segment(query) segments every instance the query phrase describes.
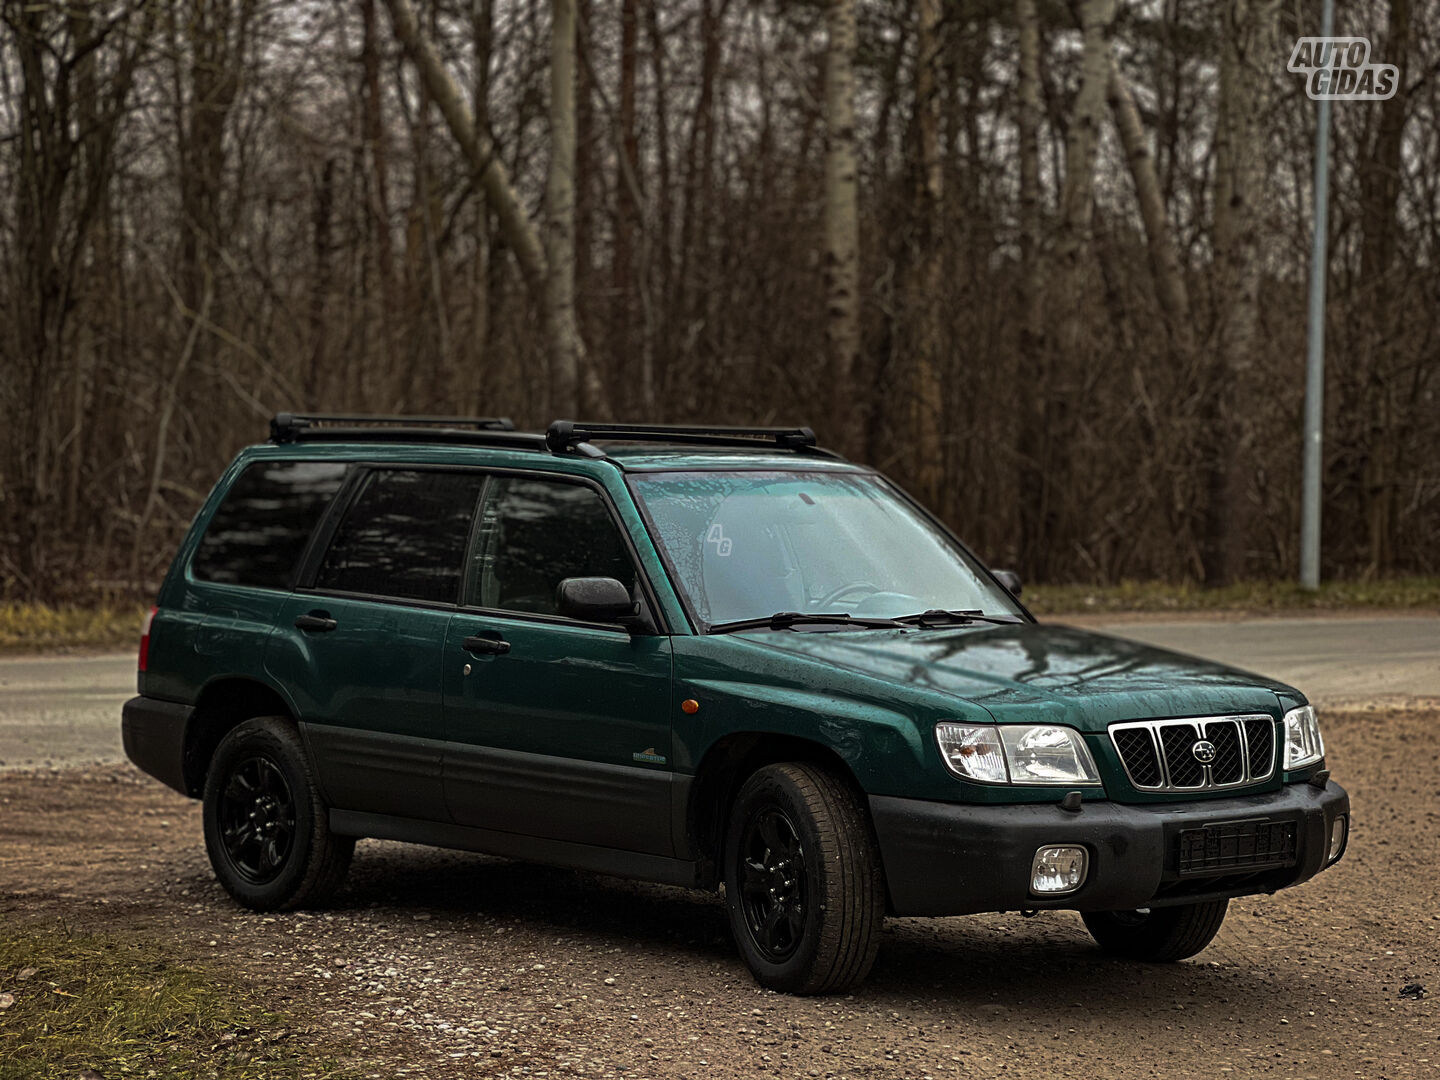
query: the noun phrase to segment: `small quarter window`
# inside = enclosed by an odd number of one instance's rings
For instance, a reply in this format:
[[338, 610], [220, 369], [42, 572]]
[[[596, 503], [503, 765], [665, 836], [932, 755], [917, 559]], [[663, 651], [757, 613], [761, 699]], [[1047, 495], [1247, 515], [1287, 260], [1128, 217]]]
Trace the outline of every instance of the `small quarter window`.
[[367, 477], [363, 487], [342, 520], [321, 565], [315, 585], [318, 589], [451, 604], [457, 601], [466, 545], [483, 478], [480, 473], [421, 470], [377, 470]]
[[484, 505], [469, 604], [508, 611], [553, 615], [558, 612], [556, 593], [561, 580], [572, 577], [614, 577], [634, 593], [636, 571], [621, 534], [608, 511], [603, 496], [588, 486], [549, 479], [522, 477], [498, 477], [492, 481]]
[[315, 461], [270, 461], [251, 464], [235, 481], [214, 514], [192, 560], [192, 574], [201, 581], [282, 589], [289, 589], [293, 572], [316, 523], [345, 478], [345, 464]]

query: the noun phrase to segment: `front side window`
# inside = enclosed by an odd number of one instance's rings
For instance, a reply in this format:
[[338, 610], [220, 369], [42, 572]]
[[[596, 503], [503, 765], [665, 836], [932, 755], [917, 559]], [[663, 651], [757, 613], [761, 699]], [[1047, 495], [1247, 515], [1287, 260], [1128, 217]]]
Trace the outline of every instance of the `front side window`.
[[985, 578], [980, 567], [881, 478], [871, 474], [791, 471], [700, 471], [634, 474], [633, 485], [655, 529], [655, 537], [698, 617], [709, 626], [793, 612], [890, 619], [938, 609], [1019, 617], [1017, 605]]
[[288, 590], [294, 570], [316, 524], [343, 481], [347, 467], [341, 463], [313, 461], [263, 461], [249, 465], [235, 481], [213, 516], [192, 560], [192, 574], [201, 581]]
[[545, 478], [511, 476], [492, 479], [484, 502], [468, 603], [480, 607], [518, 612], [557, 615], [557, 588], [562, 580], [572, 577], [612, 577], [634, 592], [637, 574], [622, 536], [598, 491], [584, 485]]
[[323, 560], [315, 584], [318, 589], [438, 603], [457, 602], [464, 556], [476, 504], [485, 478], [480, 473], [396, 469], [371, 472], [340, 523]]

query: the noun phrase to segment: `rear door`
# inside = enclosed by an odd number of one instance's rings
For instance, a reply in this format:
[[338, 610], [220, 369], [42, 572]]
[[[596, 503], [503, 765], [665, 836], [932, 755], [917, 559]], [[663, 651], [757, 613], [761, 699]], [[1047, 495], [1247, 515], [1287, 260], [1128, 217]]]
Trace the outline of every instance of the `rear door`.
[[460, 594], [465, 550], [484, 477], [479, 471], [375, 467], [360, 476], [305, 584], [291, 596], [272, 639], [266, 662], [271, 674], [291, 687], [322, 786], [332, 807], [430, 820], [447, 820], [441, 774], [444, 721], [440, 658]]
[[578, 478], [537, 474], [496, 474], [487, 486], [468, 569], [465, 602], [450, 624], [444, 656], [447, 728], [446, 799], [457, 824], [658, 855], [672, 855], [669, 699], [672, 664], [669, 638], [661, 635], [632, 636], [619, 627], [578, 622], [558, 615], [555, 589], [565, 577], [613, 576], [642, 596], [633, 552], [602, 489]]

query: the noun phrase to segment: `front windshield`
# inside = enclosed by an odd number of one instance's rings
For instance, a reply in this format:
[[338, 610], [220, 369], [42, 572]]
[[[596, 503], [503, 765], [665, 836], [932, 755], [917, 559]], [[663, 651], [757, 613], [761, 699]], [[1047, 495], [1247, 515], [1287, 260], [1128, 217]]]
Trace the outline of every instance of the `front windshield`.
[[979, 567], [881, 478], [872, 474], [817, 471], [699, 471], [632, 474], [634, 488], [649, 515], [658, 541], [696, 615], [708, 626], [767, 617], [779, 612], [844, 613], [857, 617], [895, 618], [934, 609], [980, 611], [991, 615], [1019, 616], [1019, 609], [1006, 593], [984, 578]]

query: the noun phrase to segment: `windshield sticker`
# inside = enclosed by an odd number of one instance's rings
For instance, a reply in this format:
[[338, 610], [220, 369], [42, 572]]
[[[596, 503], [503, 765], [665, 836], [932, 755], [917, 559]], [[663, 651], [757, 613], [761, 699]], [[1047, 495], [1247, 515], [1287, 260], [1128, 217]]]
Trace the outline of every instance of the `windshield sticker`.
[[710, 526], [705, 539], [705, 544], [714, 544], [716, 548], [716, 554], [721, 557], [729, 557], [732, 552], [732, 540], [724, 536], [722, 524], [715, 523]]

